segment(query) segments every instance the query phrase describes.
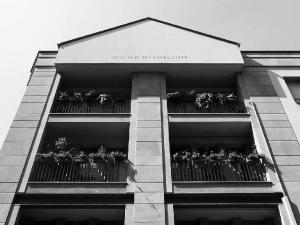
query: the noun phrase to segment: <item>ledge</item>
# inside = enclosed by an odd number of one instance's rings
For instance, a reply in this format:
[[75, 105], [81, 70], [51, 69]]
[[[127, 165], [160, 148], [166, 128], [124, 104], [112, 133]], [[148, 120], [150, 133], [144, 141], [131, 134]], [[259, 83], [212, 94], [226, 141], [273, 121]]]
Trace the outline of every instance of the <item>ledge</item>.
[[133, 193], [112, 193], [108, 194], [98, 193], [92, 194], [88, 193], [78, 194], [53, 193], [16, 193], [14, 201], [15, 204], [21, 204], [29, 206], [30, 205], [37, 205], [41, 206], [46, 205], [58, 205], [56, 206], [63, 205], [98, 205], [96, 206], [105, 205], [115, 206], [119, 205], [132, 204], [134, 200], [134, 196]]
[[241, 192], [239, 193], [230, 193], [224, 192], [222, 193], [181, 193], [177, 194], [173, 193], [165, 194], [165, 202], [168, 203], [173, 203], [173, 204], [191, 207], [191, 205], [195, 206], [200, 205], [198, 206], [210, 204], [214, 206], [224, 204], [234, 204], [236, 207], [236, 204], [245, 204], [249, 207], [250, 204], [263, 204], [261, 203], [269, 204], [273, 204], [280, 203], [284, 193], [279, 192], [275, 192], [269, 193], [270, 192], [252, 193]]
[[127, 182], [29, 182], [26, 189], [26, 193], [33, 194], [113, 194], [126, 193]]
[[178, 181], [173, 182], [173, 192], [176, 193], [232, 193], [272, 193], [273, 191], [273, 183], [268, 181], [260, 181], [256, 182], [248, 181], [209, 181], [199, 182], [195, 181], [188, 182], [190, 181], [183, 182], [179, 181]]
[[250, 122], [250, 114], [248, 113], [169, 113], [169, 122]]
[[129, 123], [131, 114], [129, 113], [50, 113], [49, 115], [48, 122], [55, 122], [53, 123], [62, 122], [124, 122]]

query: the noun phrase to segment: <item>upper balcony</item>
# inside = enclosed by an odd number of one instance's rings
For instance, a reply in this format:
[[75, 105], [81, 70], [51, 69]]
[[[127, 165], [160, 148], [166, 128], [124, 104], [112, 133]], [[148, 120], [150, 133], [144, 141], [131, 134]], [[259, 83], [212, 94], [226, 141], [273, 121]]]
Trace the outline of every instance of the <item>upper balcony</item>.
[[130, 114], [130, 89], [115, 89], [117, 88], [109, 89], [105, 89], [71, 88], [66, 88], [60, 90], [57, 95], [55, 101], [54, 105], [52, 108], [51, 114]]
[[199, 89], [169, 89], [167, 94], [168, 106], [168, 113], [182, 113], [193, 114], [197, 113], [208, 114], [206, 113], [212, 114], [214, 113], [217, 114], [221, 113], [226, 114], [231, 113], [239, 114], [247, 112], [246, 108], [244, 104], [234, 90], [230, 89], [226, 90], [225, 89], [217, 90], [209, 89], [211, 90]]

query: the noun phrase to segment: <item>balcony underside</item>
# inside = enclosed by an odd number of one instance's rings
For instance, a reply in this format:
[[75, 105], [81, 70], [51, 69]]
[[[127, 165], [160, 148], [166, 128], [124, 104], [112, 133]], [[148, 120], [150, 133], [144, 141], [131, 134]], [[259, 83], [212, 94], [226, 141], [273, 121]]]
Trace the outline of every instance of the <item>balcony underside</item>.
[[78, 113], [74, 114], [70, 113], [52, 113], [49, 115], [48, 122], [51, 123], [102, 123], [100, 122], [109, 123], [129, 123], [130, 121], [130, 114], [126, 113], [95, 113], [91, 114], [91, 113], [87, 114], [83, 113]]
[[169, 113], [169, 122], [172, 123], [178, 123], [182, 122], [189, 123], [203, 123], [209, 123], [207, 122], [218, 123], [222, 122], [225, 123], [235, 123], [232, 125], [236, 125], [239, 123], [250, 123], [250, 114], [246, 113]]

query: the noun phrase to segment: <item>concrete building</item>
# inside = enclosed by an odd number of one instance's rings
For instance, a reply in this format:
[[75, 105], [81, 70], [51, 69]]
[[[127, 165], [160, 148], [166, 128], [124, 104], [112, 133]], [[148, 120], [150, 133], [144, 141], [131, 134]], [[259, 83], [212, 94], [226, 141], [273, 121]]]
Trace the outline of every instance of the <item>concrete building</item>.
[[147, 18], [58, 44], [58, 51], [40, 51], [33, 64], [27, 89], [0, 152], [0, 225], [79, 224], [173, 225], [190, 224], [212, 225], [225, 224], [243, 225], [258, 224], [295, 225], [300, 223], [299, 213], [300, 205], [300, 52], [240, 51], [238, 43], [150, 18]]

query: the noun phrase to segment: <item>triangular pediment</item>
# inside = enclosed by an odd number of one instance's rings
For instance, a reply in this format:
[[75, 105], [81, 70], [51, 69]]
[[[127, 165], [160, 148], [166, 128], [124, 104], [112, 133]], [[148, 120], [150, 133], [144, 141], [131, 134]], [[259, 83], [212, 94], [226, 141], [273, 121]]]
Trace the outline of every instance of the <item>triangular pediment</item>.
[[205, 34], [171, 24], [149, 18], [141, 20], [93, 34], [75, 39], [59, 44], [59, 49], [56, 64], [81, 63], [104, 64], [111, 63], [170, 63], [223, 64], [242, 64], [243, 60], [237, 43], [213, 36]]

